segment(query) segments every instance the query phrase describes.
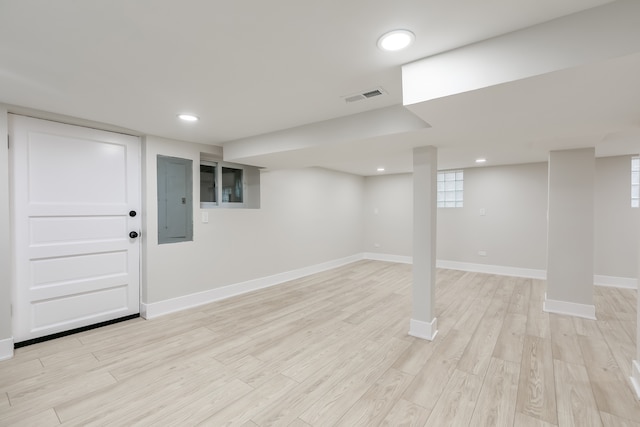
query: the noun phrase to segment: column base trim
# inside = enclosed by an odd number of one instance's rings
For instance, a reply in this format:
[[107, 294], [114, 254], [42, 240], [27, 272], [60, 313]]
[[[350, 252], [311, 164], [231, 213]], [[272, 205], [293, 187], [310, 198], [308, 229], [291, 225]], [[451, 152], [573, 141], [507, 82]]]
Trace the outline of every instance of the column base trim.
[[633, 361], [632, 362], [632, 374], [630, 378], [631, 383], [634, 390], [636, 394], [637, 399], [640, 400], [640, 361], [636, 360], [635, 360]]
[[545, 299], [543, 303], [543, 311], [546, 312], [566, 315], [594, 320], [597, 320], [595, 314], [595, 305], [590, 305], [568, 302], [548, 299], [545, 292]]
[[410, 329], [408, 333], [411, 336], [432, 341], [434, 340], [438, 332], [437, 327], [437, 318], [435, 318], [430, 322], [426, 322], [413, 319], [410, 320]]
[[0, 361], [9, 359], [13, 358], [14, 354], [14, 345], [13, 338], [10, 338], [6, 339], [0, 340]]

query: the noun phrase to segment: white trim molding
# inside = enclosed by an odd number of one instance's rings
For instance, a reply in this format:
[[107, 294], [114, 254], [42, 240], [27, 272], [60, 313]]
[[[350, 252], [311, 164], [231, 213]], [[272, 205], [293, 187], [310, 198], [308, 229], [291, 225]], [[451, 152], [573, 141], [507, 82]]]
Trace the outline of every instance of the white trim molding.
[[630, 378], [631, 383], [636, 394], [637, 399], [640, 400], [640, 361], [636, 360], [632, 361], [632, 374]]
[[543, 311], [546, 312], [572, 316], [594, 320], [596, 320], [595, 311], [595, 305], [591, 305], [568, 302], [548, 299], [545, 292], [545, 298], [543, 304]]
[[328, 270], [346, 265], [363, 259], [363, 255], [361, 253], [339, 259], [261, 278], [251, 280], [205, 291], [153, 303], [141, 303], [140, 310], [141, 316], [146, 319], [152, 319], [164, 315], [196, 307], [261, 289], [284, 283], [293, 280]]
[[369, 260], [381, 261], [388, 262], [408, 264], [412, 264], [413, 260], [412, 256], [406, 256], [389, 254], [375, 253], [368, 252], [363, 254], [363, 258]]
[[598, 275], [594, 275], [594, 284], [598, 286], [619, 288], [628, 289], [638, 289], [638, 282], [637, 278], [631, 278], [610, 276]]
[[436, 260], [436, 266], [437, 268], [458, 270], [483, 273], [507, 276], [519, 277], [546, 280], [546, 270], [533, 269], [525, 268], [504, 266], [484, 264], [471, 263], [443, 260]]
[[[463, 262], [459, 261], [441, 260], [436, 260], [436, 268], [457, 270], [481, 273], [546, 280], [546, 270], [485, 264]], [[638, 289], [638, 280], [634, 278], [621, 277], [601, 275], [594, 275], [594, 285], [598, 286], [628, 289]], [[397, 263], [412, 264], [413, 260], [412, 256], [408, 256], [367, 252], [362, 254], [364, 259]]]
[[0, 340], [0, 361], [10, 359], [14, 356], [14, 345], [13, 338], [10, 338], [6, 339]]
[[[442, 260], [436, 260], [436, 268], [459, 270], [465, 271], [501, 275], [546, 280], [546, 270], [533, 269], [483, 264], [469, 263], [465, 262]], [[408, 256], [368, 252], [363, 254], [363, 259], [408, 264], [413, 264], [413, 256]]]
[[[153, 303], [140, 303], [140, 313], [143, 318], [148, 319], [206, 304], [279, 284], [355, 262], [363, 259], [408, 264], [412, 264], [414, 258], [410, 256], [365, 252], [315, 265], [252, 280]], [[436, 268], [450, 269], [491, 274], [546, 280], [546, 271], [544, 270], [482, 264], [443, 260], [436, 260]], [[595, 319], [595, 308], [592, 306], [549, 300], [545, 298], [545, 311]], [[594, 275], [594, 284], [601, 286], [608, 286], [629, 289], [637, 289], [637, 279]], [[2, 341], [0, 341], [0, 361], [2, 357]], [[13, 352], [13, 344], [11, 340], [11, 355]], [[416, 332], [424, 328], [417, 327]]]
[[410, 320], [410, 329], [408, 333], [411, 336], [432, 341], [434, 340], [438, 332], [437, 327], [437, 318], [435, 318], [430, 322], [421, 321], [413, 319]]

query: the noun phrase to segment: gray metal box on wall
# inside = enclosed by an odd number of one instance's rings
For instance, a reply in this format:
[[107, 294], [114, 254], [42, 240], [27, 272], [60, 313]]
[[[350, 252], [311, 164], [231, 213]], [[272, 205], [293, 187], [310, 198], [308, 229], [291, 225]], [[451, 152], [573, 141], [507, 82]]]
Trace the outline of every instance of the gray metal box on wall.
[[158, 155], [157, 160], [158, 213], [158, 244], [188, 241], [193, 241], [193, 207], [192, 196], [193, 192], [192, 175], [192, 160]]

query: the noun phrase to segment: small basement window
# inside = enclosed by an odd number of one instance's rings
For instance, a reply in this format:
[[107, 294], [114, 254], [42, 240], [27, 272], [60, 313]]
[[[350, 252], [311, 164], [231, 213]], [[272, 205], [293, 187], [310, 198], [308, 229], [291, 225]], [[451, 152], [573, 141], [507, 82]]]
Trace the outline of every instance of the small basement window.
[[201, 205], [216, 206], [217, 204], [217, 182], [216, 178], [217, 168], [217, 163], [213, 162], [202, 161], [200, 165], [200, 197]]
[[260, 170], [256, 167], [206, 159], [200, 160], [200, 205], [201, 209], [222, 208], [243, 208], [256, 209], [260, 208]]
[[243, 170], [241, 169], [226, 167], [222, 167], [221, 175], [222, 177], [222, 203], [243, 203]]
[[437, 173], [437, 208], [452, 208], [463, 207], [463, 170], [458, 170], [456, 171], [445, 171]]

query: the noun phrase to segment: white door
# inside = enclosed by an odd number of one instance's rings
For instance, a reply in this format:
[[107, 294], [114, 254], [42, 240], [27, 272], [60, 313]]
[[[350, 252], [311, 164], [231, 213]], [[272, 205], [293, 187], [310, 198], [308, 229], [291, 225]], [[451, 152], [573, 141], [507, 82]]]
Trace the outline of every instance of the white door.
[[137, 137], [20, 116], [10, 115], [9, 125], [12, 162], [13, 238], [14, 253], [13, 326], [14, 342], [20, 342], [134, 314], [139, 313], [140, 238], [129, 236], [131, 232], [140, 233], [140, 143]]

